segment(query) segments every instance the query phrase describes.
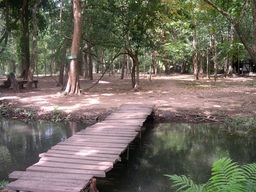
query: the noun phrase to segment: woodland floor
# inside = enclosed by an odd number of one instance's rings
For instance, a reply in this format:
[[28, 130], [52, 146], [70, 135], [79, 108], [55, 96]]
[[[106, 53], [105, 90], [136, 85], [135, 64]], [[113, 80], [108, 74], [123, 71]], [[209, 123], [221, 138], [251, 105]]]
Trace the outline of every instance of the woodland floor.
[[250, 77], [219, 78], [217, 81], [205, 79], [198, 81], [194, 81], [192, 75], [181, 75], [173, 74], [175, 75], [153, 77], [151, 82], [146, 75], [141, 77], [141, 89], [135, 92], [131, 87], [131, 83], [130, 79], [120, 80], [119, 75], [112, 76], [106, 75], [94, 88], [87, 90], [96, 81], [81, 80], [81, 88], [84, 92], [79, 96], [65, 96], [61, 94], [60, 87], [56, 87], [56, 81], [57, 77], [38, 77], [39, 82], [38, 87], [31, 90], [24, 89], [17, 93], [12, 90], [0, 90], [0, 102], [7, 103], [14, 108], [29, 108], [35, 110], [39, 118], [49, 116], [54, 111], [61, 111], [75, 119], [94, 119], [102, 117], [115, 109], [122, 104], [129, 103], [144, 103], [155, 104], [156, 108], [156, 116], [158, 120], [163, 121], [202, 122], [200, 121], [220, 121], [226, 118], [239, 115], [248, 116], [256, 116], [256, 77]]

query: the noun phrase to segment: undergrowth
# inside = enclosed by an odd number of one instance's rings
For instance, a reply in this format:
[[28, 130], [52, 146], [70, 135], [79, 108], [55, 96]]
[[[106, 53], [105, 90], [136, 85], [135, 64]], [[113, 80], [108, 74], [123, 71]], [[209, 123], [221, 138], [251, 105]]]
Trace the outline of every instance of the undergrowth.
[[1, 180], [0, 183], [0, 189], [1, 189], [5, 188], [8, 183], [9, 182], [5, 180]]

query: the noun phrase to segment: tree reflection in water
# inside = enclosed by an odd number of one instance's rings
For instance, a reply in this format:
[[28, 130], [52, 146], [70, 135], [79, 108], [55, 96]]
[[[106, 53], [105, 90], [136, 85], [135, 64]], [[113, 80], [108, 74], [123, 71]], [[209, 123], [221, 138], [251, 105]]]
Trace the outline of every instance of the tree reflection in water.
[[35, 122], [31, 122], [27, 124], [19, 121], [14, 120], [0, 119], [0, 180], [7, 179], [8, 174], [15, 170], [25, 170], [25, 168], [37, 162], [39, 159], [38, 155], [41, 153], [46, 151], [52, 146], [74, 134], [77, 131], [86, 127], [83, 125], [76, 126], [74, 123], [56, 123], [41, 121]]
[[226, 132], [227, 128], [222, 125], [214, 124], [169, 124], [159, 124], [154, 129], [147, 132], [143, 139], [143, 144], [141, 150], [135, 151], [133, 159], [128, 164], [128, 168], [126, 169], [117, 170], [112, 173], [113, 177], [102, 181], [102, 183], [99, 187], [100, 191], [109, 192], [170, 192], [171, 187], [168, 178], [164, 178], [164, 174], [184, 174], [190, 176], [195, 181], [200, 182], [204, 182], [209, 179], [211, 166], [214, 161], [222, 157], [229, 157], [241, 163], [247, 163], [255, 161], [256, 149], [255, 151], [256, 143], [255, 136], [251, 136], [249, 137], [243, 134], [232, 133]]

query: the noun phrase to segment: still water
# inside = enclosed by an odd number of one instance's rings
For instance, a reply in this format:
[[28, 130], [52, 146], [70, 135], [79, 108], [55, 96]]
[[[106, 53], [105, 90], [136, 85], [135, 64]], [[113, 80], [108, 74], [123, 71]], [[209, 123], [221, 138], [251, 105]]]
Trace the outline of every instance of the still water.
[[210, 171], [212, 163], [222, 157], [229, 157], [240, 163], [248, 163], [256, 161], [256, 134], [252, 132], [249, 134], [242, 132], [236, 133], [227, 131], [227, 127], [223, 127], [215, 124], [158, 124], [151, 130], [147, 131], [143, 138], [142, 143], [137, 145], [138, 150], [134, 151], [133, 155], [126, 165], [117, 168], [109, 174], [109, 179], [100, 180], [98, 188], [103, 192], [169, 192], [174, 191], [171, 187], [170, 183], [164, 174], [184, 174], [191, 177], [195, 181], [199, 182], [204, 182], [208, 180], [210, 176]]
[[[170, 183], [164, 174], [184, 174], [190, 177], [197, 182], [204, 182], [208, 180], [212, 163], [222, 157], [229, 157], [240, 163], [248, 163], [256, 161], [256, 133], [253, 131], [248, 133], [239, 131], [240, 132], [228, 131], [227, 127], [215, 124], [182, 124], [167, 123], [163, 124], [159, 124], [147, 129], [141, 140], [137, 141], [132, 147], [128, 161], [124, 159], [124, 163], [118, 163], [112, 171], [107, 174], [107, 179], [98, 179], [98, 187], [101, 192], [172, 192]], [[0, 179], [5, 179], [9, 173], [15, 170], [24, 170], [25, 168], [38, 161], [38, 155], [47, 150], [52, 146], [70, 136], [85, 126], [72, 123], [68, 124], [61, 124], [46, 122], [40, 122], [27, 124], [11, 120], [0, 119]]]
[[25, 168], [35, 163], [39, 160], [39, 154], [48, 150], [52, 146], [63, 140], [64, 140], [83, 128], [86, 126], [80, 125], [80, 126], [75, 123], [54, 123], [42, 121], [34, 122], [27, 124], [19, 121], [13, 120], [9, 120], [1, 118], [0, 121], [0, 180], [6, 179], [8, 178], [8, 174], [15, 170], [25, 170]]

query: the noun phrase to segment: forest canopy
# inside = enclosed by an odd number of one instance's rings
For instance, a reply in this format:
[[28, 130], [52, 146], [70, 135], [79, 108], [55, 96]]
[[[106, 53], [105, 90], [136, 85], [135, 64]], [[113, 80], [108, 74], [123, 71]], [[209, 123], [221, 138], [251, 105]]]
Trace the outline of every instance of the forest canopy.
[[[79, 76], [93, 80], [93, 73], [104, 73], [108, 71], [121, 73], [122, 79], [125, 71], [131, 75], [132, 87], [139, 86], [139, 72], [151, 73], [164, 72], [168, 74], [173, 72], [188, 73], [193, 73], [195, 79], [212, 75], [217, 79], [217, 73], [221, 72], [225, 76], [234, 74], [256, 72], [256, 2], [249, 0], [230, 0], [226, 1], [216, 0], [106, 0], [18, 0], [0, 0], [0, 74], [7, 74], [11, 72], [24, 79], [32, 80], [34, 75], [59, 75], [58, 85], [65, 86], [68, 74], [76, 77], [75, 81], [79, 81]], [[72, 68], [72, 61], [74, 61], [74, 73], [68, 73]], [[74, 54], [74, 44], [77, 48]]]

